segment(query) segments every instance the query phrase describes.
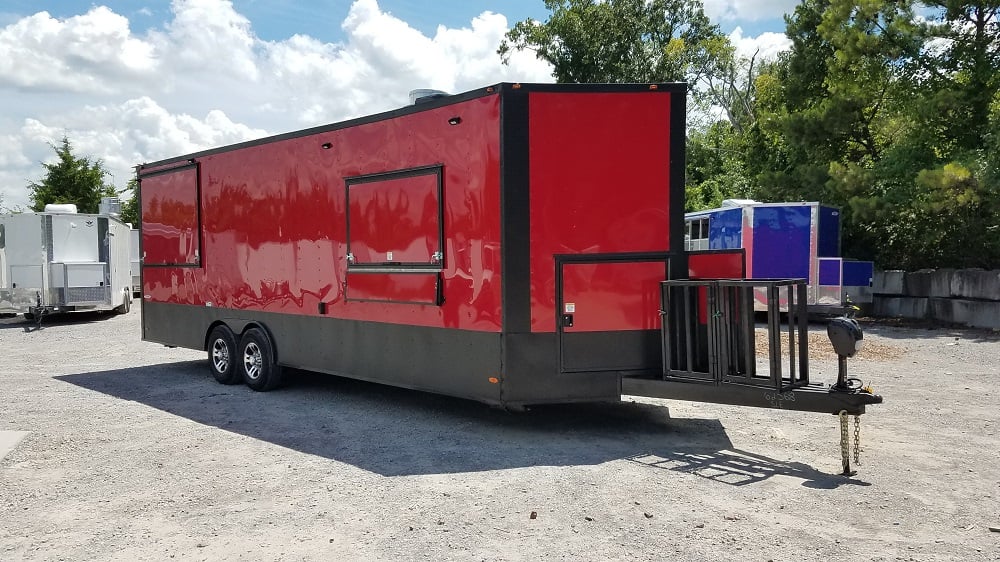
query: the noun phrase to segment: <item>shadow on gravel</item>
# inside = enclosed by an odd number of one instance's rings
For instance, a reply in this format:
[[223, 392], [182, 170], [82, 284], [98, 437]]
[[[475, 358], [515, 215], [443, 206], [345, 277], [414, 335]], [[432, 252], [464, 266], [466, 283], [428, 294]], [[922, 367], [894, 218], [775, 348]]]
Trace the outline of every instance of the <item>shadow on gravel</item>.
[[[118, 370], [65, 375], [55, 378], [87, 389], [142, 404], [204, 424], [351, 465], [386, 476], [458, 473], [536, 466], [592, 465], [624, 459], [672, 470], [696, 474], [734, 485], [751, 484], [779, 474], [814, 482], [829, 482], [829, 488], [847, 482], [808, 467], [732, 450], [732, 444], [718, 419], [672, 419], [666, 407], [626, 402], [541, 406], [519, 413], [506, 412], [475, 402], [311, 372], [290, 371], [291, 385], [276, 392], [257, 393], [244, 386], [220, 386], [208, 374], [205, 361], [189, 361]], [[708, 476], [710, 471], [730, 477]]]
[[[49, 326], [79, 325], [99, 322], [114, 317], [116, 313], [109, 311], [82, 311], [68, 313], [47, 315], [43, 317], [40, 327], [43, 330]], [[0, 330], [16, 329], [26, 331], [35, 331], [40, 328], [38, 322], [34, 320], [26, 320], [22, 315], [0, 318]]]
[[658, 455], [637, 455], [628, 460], [645, 465], [693, 474], [707, 479], [737, 486], [752, 484], [777, 476], [786, 476], [803, 480], [802, 486], [817, 489], [834, 489], [844, 485], [871, 486], [868, 482], [846, 478], [841, 475], [823, 473], [804, 463], [781, 461], [742, 450], [733, 449], [716, 451], [707, 450], [701, 452], [680, 450], [662, 457]]

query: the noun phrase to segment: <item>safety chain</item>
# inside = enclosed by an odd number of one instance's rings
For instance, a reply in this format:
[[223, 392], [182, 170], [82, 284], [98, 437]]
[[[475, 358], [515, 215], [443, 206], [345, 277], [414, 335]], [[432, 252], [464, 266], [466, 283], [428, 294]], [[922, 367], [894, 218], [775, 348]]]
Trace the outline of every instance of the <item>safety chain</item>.
[[[840, 444], [841, 448], [842, 463], [844, 468], [843, 475], [849, 476], [854, 475], [857, 471], [852, 471], [850, 466], [851, 456], [850, 436], [849, 427], [849, 415], [846, 410], [842, 410], [839, 415], [841, 438]], [[853, 450], [853, 458], [855, 463], [859, 465], [860, 447], [860, 416], [855, 415], [854, 445]]]
[[860, 432], [861, 428], [860, 415], [855, 415], [854, 418], [855, 423], [854, 426], [854, 443], [853, 456], [855, 464], [860, 464]]

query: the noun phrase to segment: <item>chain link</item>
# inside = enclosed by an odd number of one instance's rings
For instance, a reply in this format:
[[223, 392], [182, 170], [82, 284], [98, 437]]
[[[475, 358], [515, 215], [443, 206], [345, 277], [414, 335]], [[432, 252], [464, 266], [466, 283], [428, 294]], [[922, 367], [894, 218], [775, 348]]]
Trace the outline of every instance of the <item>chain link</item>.
[[845, 471], [849, 470], [850, 461], [849, 442], [849, 427], [848, 414], [846, 410], [844, 410], [839, 413], [839, 417], [841, 434], [841, 438], [840, 442], [842, 461]]
[[860, 430], [861, 428], [860, 415], [854, 415], [854, 440], [853, 457], [855, 464], [860, 464]]

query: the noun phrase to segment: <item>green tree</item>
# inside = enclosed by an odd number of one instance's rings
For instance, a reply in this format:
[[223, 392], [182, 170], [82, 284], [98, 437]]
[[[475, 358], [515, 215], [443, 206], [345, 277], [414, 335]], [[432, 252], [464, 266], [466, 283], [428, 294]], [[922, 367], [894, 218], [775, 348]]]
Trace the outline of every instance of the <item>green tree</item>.
[[134, 177], [129, 180], [125, 189], [119, 195], [120, 197], [128, 191], [129, 197], [122, 204], [120, 217], [122, 221], [131, 224], [134, 228], [138, 228], [139, 222], [138, 180]]
[[553, 66], [553, 77], [560, 83], [620, 83], [627, 82], [696, 81], [698, 76], [712, 67], [713, 47], [718, 48], [717, 39], [726, 39], [705, 14], [700, 0], [544, 0], [551, 14], [544, 23], [529, 19], [516, 23], [501, 42], [498, 53], [505, 64], [513, 51], [530, 50]]
[[686, 145], [687, 170], [686, 177], [685, 211], [694, 211], [720, 207], [724, 199], [738, 198], [747, 199], [755, 197], [754, 188], [747, 173], [744, 157], [746, 148], [743, 144], [743, 138], [737, 131], [734, 125], [727, 121], [718, 121], [705, 129], [694, 130], [689, 133]]
[[818, 200], [843, 207], [845, 253], [854, 257], [874, 257], [882, 267], [996, 266], [1000, 261], [1000, 204], [995, 166], [997, 114], [997, 50], [1000, 46], [1000, 29], [996, 28], [997, 2], [956, 2], [804, 0], [786, 20], [792, 50], [757, 80], [758, 129], [748, 143], [747, 166], [768, 199]]
[[64, 136], [58, 146], [51, 145], [58, 158], [53, 164], [42, 163], [46, 170], [44, 179], [29, 184], [32, 211], [43, 211], [46, 204], [55, 203], [76, 204], [79, 211], [83, 213], [98, 213], [101, 197], [113, 197], [117, 195], [113, 186], [105, 182], [105, 176], [109, 175], [104, 166], [102, 161], [74, 155], [70, 141]]

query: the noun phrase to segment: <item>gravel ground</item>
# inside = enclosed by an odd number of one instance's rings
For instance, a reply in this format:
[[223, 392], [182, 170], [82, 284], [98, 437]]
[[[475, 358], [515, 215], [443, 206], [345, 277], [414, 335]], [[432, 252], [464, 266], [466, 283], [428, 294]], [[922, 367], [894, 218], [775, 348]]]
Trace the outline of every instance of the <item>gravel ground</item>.
[[[0, 560], [339, 560], [787, 560], [1000, 560], [1000, 497], [1000, 336], [977, 331], [868, 325], [865, 337], [874, 357], [851, 360], [852, 374], [873, 385], [887, 400], [862, 417], [862, 458], [855, 478], [840, 477], [839, 430], [834, 416], [638, 398], [619, 403], [536, 408], [516, 415], [475, 403], [308, 373], [295, 373], [292, 386], [267, 394], [215, 384], [201, 353], [139, 342], [139, 313], [121, 316], [81, 315], [52, 322], [35, 332], [21, 319], [0, 320], [0, 436], [29, 432], [0, 463]], [[836, 365], [829, 353], [817, 348], [812, 363], [814, 380], [834, 381]], [[811, 345], [822, 346], [825, 338], [812, 336]]]

